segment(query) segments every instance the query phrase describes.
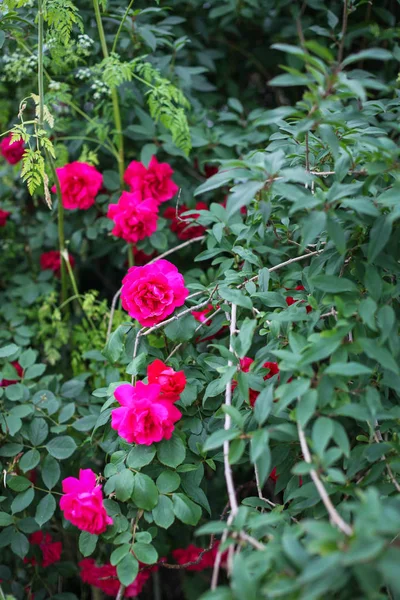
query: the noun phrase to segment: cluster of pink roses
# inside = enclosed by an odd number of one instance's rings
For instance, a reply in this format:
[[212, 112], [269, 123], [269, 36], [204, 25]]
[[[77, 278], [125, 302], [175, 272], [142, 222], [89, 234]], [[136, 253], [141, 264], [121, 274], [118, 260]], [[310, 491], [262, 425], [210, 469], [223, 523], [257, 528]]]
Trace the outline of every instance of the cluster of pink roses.
[[160, 203], [167, 201], [173, 197], [178, 190], [178, 186], [171, 179], [173, 172], [172, 168], [166, 163], [159, 163], [157, 158], [153, 155], [147, 169], [141, 162], [132, 161], [125, 171], [124, 180], [130, 187], [130, 192], [124, 191], [117, 204], [111, 204], [108, 209], [108, 217], [114, 221], [115, 225], [112, 232], [115, 236], [123, 239], [127, 242], [133, 244], [150, 236], [157, 230], [158, 211]]
[[182, 416], [179, 410], [173, 404], [178, 400], [186, 385], [186, 379], [183, 371], [175, 371], [158, 359], [149, 365], [147, 369], [148, 383], [139, 382], [134, 386], [130, 384], [123, 384], [116, 389], [114, 393], [115, 397], [121, 406], [111, 412], [112, 420], [111, 425], [123, 439], [130, 443], [150, 445], [163, 439], [170, 439], [174, 429], [174, 425]]
[[28, 557], [24, 557], [24, 563], [34, 566], [38, 565], [45, 568], [56, 562], [60, 561], [62, 550], [62, 542], [52, 542], [52, 536], [48, 533], [43, 533], [42, 531], [38, 531], [30, 535], [29, 540], [31, 546], [38, 546], [41, 554], [41, 559], [36, 556]]

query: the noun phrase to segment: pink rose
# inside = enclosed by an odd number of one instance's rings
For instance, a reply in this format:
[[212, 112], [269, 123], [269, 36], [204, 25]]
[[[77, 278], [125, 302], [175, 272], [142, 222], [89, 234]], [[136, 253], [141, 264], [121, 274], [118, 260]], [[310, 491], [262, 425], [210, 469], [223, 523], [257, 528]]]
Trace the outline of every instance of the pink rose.
[[183, 371], [176, 371], [162, 362], [161, 360], [157, 359], [147, 366], [148, 383], [153, 384], [158, 384], [161, 389], [160, 393], [162, 397], [173, 402], [179, 399], [180, 394], [182, 393], [186, 385], [186, 378]]
[[5, 159], [8, 163], [14, 165], [21, 161], [23, 157], [24, 151], [24, 141], [21, 139], [17, 141], [11, 142], [12, 136], [10, 135], [2, 140], [0, 144], [0, 152]]
[[156, 202], [151, 198], [143, 200], [141, 194], [138, 192], [131, 193], [124, 191], [121, 196], [117, 204], [109, 204], [107, 217], [115, 222], [112, 234], [123, 239], [127, 242], [135, 244], [140, 240], [152, 235], [156, 231], [157, 227], [158, 210]]
[[132, 318], [137, 319], [142, 326], [152, 326], [160, 322], [174, 312], [175, 308], [182, 306], [189, 292], [184, 286], [184, 279], [175, 266], [167, 260], [162, 259], [151, 264], [140, 267], [131, 267], [122, 282], [122, 291], [121, 296], [122, 306]]
[[125, 172], [124, 180], [130, 187], [132, 192], [141, 192], [144, 197], [151, 197], [158, 203], [164, 202], [172, 198], [177, 192], [179, 188], [171, 179], [173, 172], [172, 168], [166, 163], [159, 163], [156, 157], [153, 155], [147, 169], [141, 162], [133, 161], [129, 164]]
[[96, 477], [94, 472], [90, 469], [81, 469], [79, 473], [79, 479], [72, 477], [68, 477], [62, 481], [62, 487], [64, 494], [60, 501], [60, 508], [64, 513], [64, 517], [81, 530], [86, 531], [92, 534], [101, 534], [106, 530], [107, 526], [113, 523], [112, 519], [108, 516], [104, 507], [103, 502], [102, 487], [96, 484]]
[[139, 381], [135, 386], [128, 384], [123, 384], [116, 389], [114, 394], [121, 407], [113, 410], [111, 427], [123, 438], [130, 443], [150, 445], [163, 439], [170, 439], [174, 429], [174, 425], [182, 416], [178, 409], [170, 402], [160, 397], [161, 387], [156, 384], [146, 385]]
[[[56, 169], [60, 184], [62, 196], [62, 202], [65, 209], [78, 209], [87, 210], [94, 204], [95, 198], [102, 186], [103, 178], [101, 174], [92, 166], [86, 163], [78, 162], [72, 162], [61, 168]], [[52, 192], [56, 192], [56, 186], [52, 186]]]
[[[52, 270], [56, 276], [56, 277], [60, 277], [61, 269], [61, 256], [59, 251], [55, 250], [52, 250], [41, 254], [40, 259], [40, 265], [42, 270]], [[75, 260], [73, 256], [69, 254], [69, 262], [72, 268], [73, 268], [75, 264]]]
[[8, 216], [11, 214], [10, 212], [0, 209], [0, 227], [4, 227], [6, 225]]

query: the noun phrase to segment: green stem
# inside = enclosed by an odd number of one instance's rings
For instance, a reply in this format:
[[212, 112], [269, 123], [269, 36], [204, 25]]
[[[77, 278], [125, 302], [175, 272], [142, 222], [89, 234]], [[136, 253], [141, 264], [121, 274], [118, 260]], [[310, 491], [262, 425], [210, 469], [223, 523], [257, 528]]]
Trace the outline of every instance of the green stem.
[[[82, 302], [81, 300], [81, 296], [78, 289], [76, 281], [71, 264], [70, 264], [69, 260], [65, 260], [65, 257], [63, 256], [64, 261], [66, 265], [72, 286], [75, 296], [77, 299], [81, 307], [83, 312], [85, 313], [84, 307]], [[86, 317], [92, 329], [95, 329], [95, 326], [91, 318], [86, 314]]]
[[131, 1], [128, 6], [122, 19], [116, 34], [112, 48], [111, 52], [114, 53], [116, 50], [117, 46], [117, 42], [122, 29], [130, 10], [135, 0], [131, 0]]
[[[114, 86], [111, 91], [115, 127], [117, 139], [118, 157], [118, 167], [121, 186], [123, 185], [124, 165], [124, 148], [122, 126], [117, 90]], [[98, 0], [93, 0], [96, 21], [101, 45], [104, 58], [108, 58], [109, 54], [105, 37]]]
[[63, 252], [65, 248], [64, 223], [64, 208], [62, 202], [62, 196], [61, 189], [53, 158], [47, 152], [47, 157], [55, 184], [58, 203], [58, 229], [59, 247], [61, 258], [61, 269], [60, 273], [61, 279], [61, 304], [67, 299], [67, 278], [66, 265], [63, 256]]
[[132, 245], [128, 245], [128, 261], [129, 267], [135, 266], [134, 265], [134, 260], [133, 247]]
[[43, 51], [44, 29], [44, 22], [42, 0], [38, 0], [38, 83], [39, 105], [39, 126], [43, 128], [44, 106], [44, 86], [43, 63]]

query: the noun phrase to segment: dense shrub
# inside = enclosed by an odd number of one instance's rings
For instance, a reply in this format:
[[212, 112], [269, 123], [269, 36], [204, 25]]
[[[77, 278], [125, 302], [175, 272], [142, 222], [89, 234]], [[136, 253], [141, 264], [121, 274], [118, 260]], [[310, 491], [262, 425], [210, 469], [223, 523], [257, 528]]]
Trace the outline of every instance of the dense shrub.
[[1, 103], [0, 296], [0, 461], [2, 476], [0, 503], [0, 598], [38, 600], [116, 597], [173, 598], [212, 600], [400, 599], [398, 533], [400, 529], [399, 362], [399, 96], [397, 80], [400, 51], [395, 2], [251, 0], [171, 0], [170, 7], [143, 2], [48, 0], [4, 0], [1, 9]]

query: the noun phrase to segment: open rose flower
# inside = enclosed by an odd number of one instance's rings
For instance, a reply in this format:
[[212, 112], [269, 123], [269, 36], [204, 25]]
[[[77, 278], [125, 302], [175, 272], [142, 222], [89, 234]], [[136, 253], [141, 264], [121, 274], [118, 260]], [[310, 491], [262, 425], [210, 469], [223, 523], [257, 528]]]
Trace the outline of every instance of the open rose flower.
[[[61, 269], [61, 256], [59, 251], [55, 250], [52, 250], [41, 254], [40, 259], [40, 265], [42, 270], [49, 270], [53, 271], [56, 277], [60, 277]], [[69, 262], [72, 268], [73, 268], [75, 264], [75, 260], [73, 256], [69, 254]]]
[[[213, 568], [220, 542], [216, 541], [211, 549], [205, 551], [203, 548], [191, 544], [185, 548], [172, 550], [172, 554], [176, 562], [181, 565], [192, 562], [198, 561], [197, 564], [191, 565], [185, 568], [189, 571], [201, 571], [207, 568]], [[226, 567], [226, 562], [227, 552], [223, 552], [221, 559], [221, 566]], [[199, 558], [202, 553], [201, 559]]]
[[[20, 364], [16, 361], [14, 361], [10, 363], [14, 368], [16, 370], [17, 374], [20, 378], [23, 376], [23, 369]], [[7, 387], [14, 384], [18, 382], [17, 380], [12, 380], [2, 379], [4, 380], [0, 380], [0, 387]]]
[[27, 564], [30, 564], [34, 566], [38, 564], [45, 568], [55, 563], [60, 561], [62, 550], [62, 542], [52, 542], [52, 536], [48, 533], [44, 533], [40, 530], [30, 535], [29, 540], [31, 546], [38, 546], [41, 552], [43, 560], [38, 562], [35, 557], [30, 557], [32, 558], [25, 557], [23, 561]]
[[[286, 302], [288, 306], [290, 306], [299, 301], [299, 299], [296, 299], [291, 296], [287, 296], [289, 297], [286, 297]], [[303, 291], [305, 290], [304, 286], [300, 285], [299, 285], [294, 288], [295, 291]], [[306, 305], [306, 312], [308, 313], [312, 311], [312, 307], [310, 305]], [[304, 303], [304, 300], [300, 300], [300, 302]]]
[[150, 198], [143, 200], [141, 194], [138, 192], [131, 193], [124, 191], [119, 199], [118, 204], [109, 204], [107, 217], [114, 221], [115, 225], [112, 231], [114, 236], [124, 239], [126, 242], [134, 244], [143, 239], [150, 236], [156, 231], [157, 227], [158, 210], [156, 202]]
[[[56, 169], [60, 184], [62, 196], [62, 203], [65, 209], [76, 209], [87, 210], [94, 204], [96, 196], [102, 187], [103, 177], [94, 167], [86, 163], [80, 162], [72, 162], [61, 168]], [[56, 192], [56, 187], [52, 186], [52, 192]]]
[[103, 504], [102, 486], [96, 484], [96, 474], [90, 469], [81, 469], [79, 473], [79, 478], [69, 477], [62, 481], [62, 487], [64, 494], [60, 500], [60, 508], [64, 513], [64, 517], [81, 530], [97, 535], [103, 533], [106, 528], [114, 522], [107, 514]]
[[122, 438], [131, 443], [150, 445], [163, 439], [170, 439], [174, 429], [174, 425], [182, 416], [178, 409], [172, 403], [161, 396], [161, 385], [153, 384], [146, 385], [139, 381], [135, 386], [128, 384], [123, 384], [116, 389], [114, 394], [121, 407], [113, 410], [111, 414], [112, 418], [111, 426]]
[[10, 212], [0, 209], [0, 227], [4, 227], [6, 225], [8, 216], [11, 214]]
[[[186, 240], [203, 235], [206, 230], [204, 226], [195, 224], [195, 220], [199, 217], [199, 213], [195, 213], [190, 215], [183, 216], [181, 215], [190, 209], [185, 205], [182, 205], [177, 211], [174, 207], [168, 207], [164, 212], [163, 216], [171, 221], [170, 228], [177, 236], [180, 240]], [[197, 202], [195, 208], [199, 210], [207, 210], [208, 208], [204, 202]]]
[[157, 359], [147, 366], [148, 384], [157, 384], [161, 387], [160, 395], [165, 399], [173, 402], [177, 400], [184, 389], [186, 384], [186, 378], [183, 371], [176, 371], [162, 362], [161, 360]]
[[185, 287], [183, 277], [175, 266], [168, 261], [161, 259], [151, 264], [140, 267], [131, 267], [122, 282], [122, 289], [121, 296], [122, 306], [132, 318], [137, 319], [142, 326], [153, 326], [172, 314], [176, 308], [183, 305], [189, 292]]
[[17, 141], [11, 142], [12, 137], [11, 135], [2, 139], [0, 145], [0, 153], [5, 159], [8, 163], [14, 165], [21, 161], [23, 157], [24, 151], [24, 141], [21, 139]]
[[147, 169], [141, 162], [133, 161], [128, 165], [124, 175], [124, 180], [130, 187], [132, 192], [140, 192], [144, 198], [152, 197], [158, 204], [164, 202], [172, 198], [177, 192], [179, 188], [172, 180], [173, 170], [167, 163], [159, 163], [156, 157], [153, 155]]
[[[80, 569], [80, 575], [83, 582], [100, 589], [106, 594], [115, 598], [118, 594], [120, 583], [117, 574], [117, 568], [109, 563], [102, 565], [96, 565], [94, 558], [84, 558], [78, 565]], [[153, 569], [146, 569], [138, 573], [133, 583], [126, 587], [124, 591], [124, 598], [136, 597], [141, 592], [144, 585], [149, 578]]]

